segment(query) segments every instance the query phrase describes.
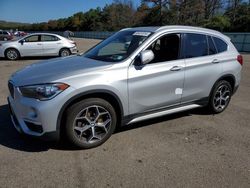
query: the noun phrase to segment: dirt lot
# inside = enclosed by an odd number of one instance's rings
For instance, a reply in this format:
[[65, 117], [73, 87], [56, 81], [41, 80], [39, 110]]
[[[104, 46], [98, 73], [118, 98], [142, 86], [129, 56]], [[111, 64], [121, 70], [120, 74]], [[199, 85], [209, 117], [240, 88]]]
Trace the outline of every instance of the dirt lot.
[[[250, 187], [250, 102], [249, 98], [250, 88], [250, 55], [244, 55], [245, 61], [241, 85], [238, 92], [234, 95], [228, 108], [224, 113], [217, 115], [209, 115], [199, 110], [177, 114], [155, 120], [139, 123], [116, 132], [105, 144], [94, 149], [86, 150], [75, 150], [68, 146], [21, 137], [14, 129], [9, 119], [6, 98], [8, 94], [7, 81], [11, 73], [26, 65], [39, 60], [35, 58], [23, 59], [15, 62], [0, 60], [0, 187], [101, 187], [225, 187]], [[77, 40], [79, 49], [84, 51], [97, 42], [96, 40], [82, 40]]]

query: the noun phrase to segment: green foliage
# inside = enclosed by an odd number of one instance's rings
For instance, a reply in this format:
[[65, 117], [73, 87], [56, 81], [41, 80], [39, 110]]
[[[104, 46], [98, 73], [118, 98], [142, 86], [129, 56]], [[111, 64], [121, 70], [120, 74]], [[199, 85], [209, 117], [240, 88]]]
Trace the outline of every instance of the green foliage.
[[141, 26], [173, 25], [189, 25], [206, 27], [222, 31], [229, 31], [250, 32], [250, 3], [245, 3], [240, 0], [231, 0], [227, 1], [223, 0], [142, 0], [139, 7], [135, 8], [132, 0], [115, 0], [114, 2], [102, 8], [97, 7], [86, 12], [79, 12], [67, 18], [63, 18], [56, 20], [50, 20], [46, 22], [30, 24], [26, 24], [0, 21], [0, 29], [15, 29], [31, 31], [62, 31], [66, 30], [79, 31], [116, 31], [120, 29], [128, 27]]
[[244, 3], [239, 5], [234, 8], [232, 8], [232, 7], [227, 10], [226, 9], [225, 16], [227, 16], [228, 17], [232, 26], [232, 27], [229, 28], [229, 31], [245, 32], [249, 32], [250, 30], [250, 4]]
[[228, 17], [220, 15], [216, 16], [215, 16], [210, 19], [206, 21], [205, 22], [203, 26], [209, 28], [221, 31], [225, 31], [229, 30], [230, 26], [231, 26], [230, 21], [230, 19]]

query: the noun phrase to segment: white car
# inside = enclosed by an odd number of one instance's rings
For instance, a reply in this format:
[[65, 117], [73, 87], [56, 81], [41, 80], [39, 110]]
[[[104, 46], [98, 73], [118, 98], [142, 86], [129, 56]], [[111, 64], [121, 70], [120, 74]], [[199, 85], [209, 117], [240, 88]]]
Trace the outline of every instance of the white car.
[[4, 57], [10, 60], [16, 60], [20, 58], [20, 57], [33, 56], [69, 56], [69, 55], [77, 53], [77, 49], [76, 44], [74, 41], [67, 39], [59, 35], [47, 33], [34, 33], [36, 34], [31, 34], [13, 41], [5, 42], [0, 43], [0, 57]]

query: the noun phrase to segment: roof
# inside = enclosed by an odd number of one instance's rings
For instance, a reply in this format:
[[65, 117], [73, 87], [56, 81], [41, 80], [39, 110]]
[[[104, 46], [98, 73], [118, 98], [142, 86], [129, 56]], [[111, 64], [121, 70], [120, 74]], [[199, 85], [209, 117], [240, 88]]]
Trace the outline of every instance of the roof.
[[133, 30], [137, 31], [139, 30], [144, 31], [153, 32], [157, 33], [158, 32], [174, 30], [183, 31], [188, 31], [203, 32], [208, 33], [213, 35], [222, 36], [226, 39], [230, 39], [228, 37], [219, 32], [215, 30], [199, 27], [190, 26], [178, 25], [170, 25], [168, 26], [156, 26], [142, 27], [128, 28], [129, 30]]
[[39, 32], [41, 33], [31, 33], [27, 35], [55, 35], [60, 36], [60, 35], [53, 33], [45, 33]]

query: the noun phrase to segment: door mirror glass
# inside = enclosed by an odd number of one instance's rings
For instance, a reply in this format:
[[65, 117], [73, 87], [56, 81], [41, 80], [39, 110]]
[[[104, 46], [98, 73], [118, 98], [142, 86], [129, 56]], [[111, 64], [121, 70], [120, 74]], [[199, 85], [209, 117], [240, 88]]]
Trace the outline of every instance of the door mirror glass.
[[154, 59], [154, 54], [152, 50], [144, 50], [146, 51], [142, 51], [140, 54], [140, 59], [142, 64], [146, 64], [150, 62]]

